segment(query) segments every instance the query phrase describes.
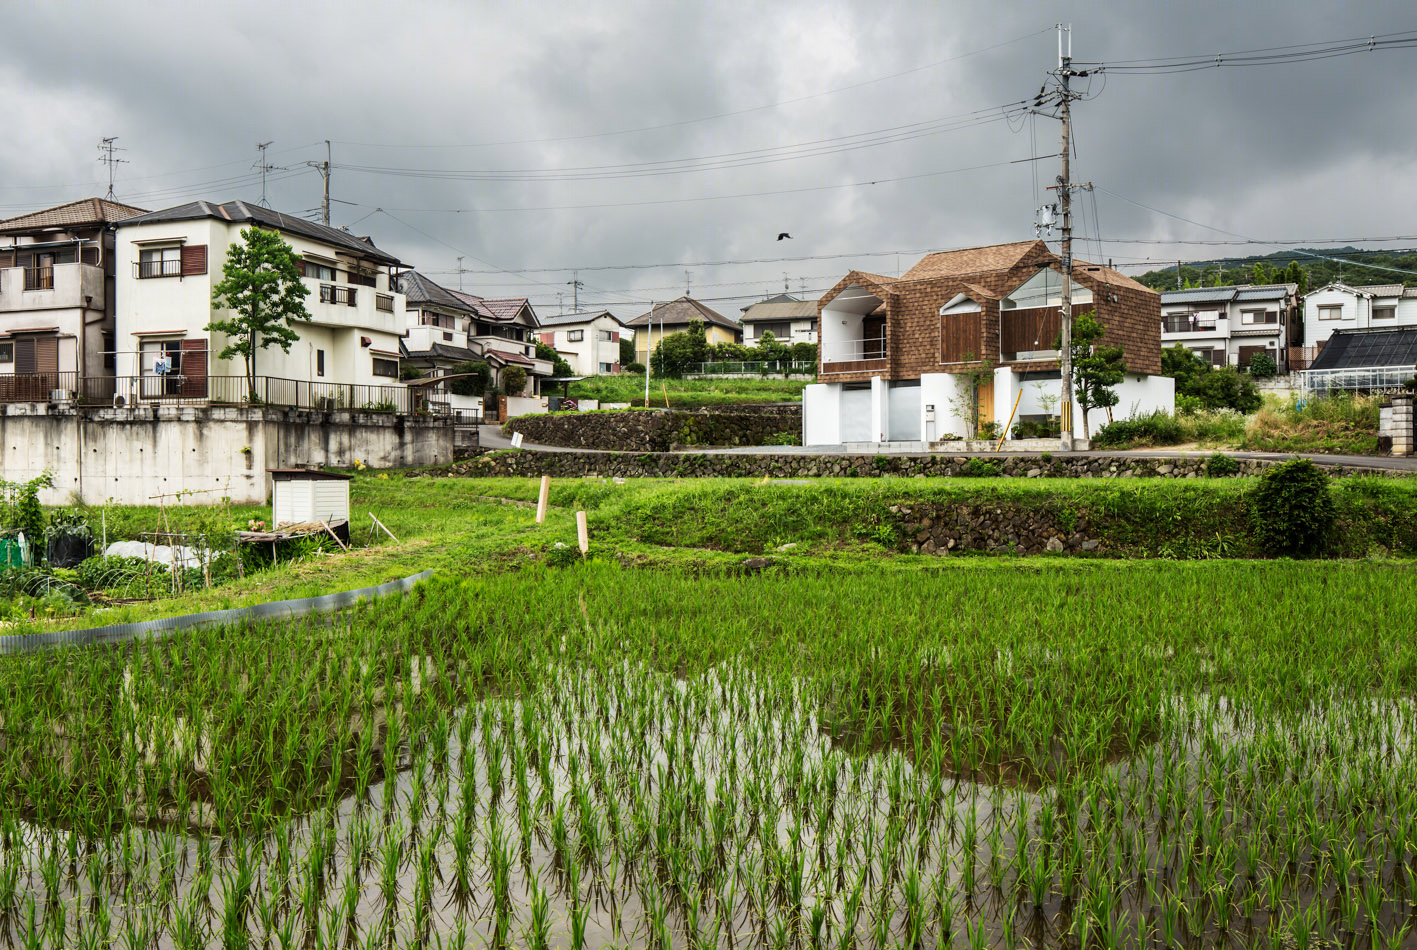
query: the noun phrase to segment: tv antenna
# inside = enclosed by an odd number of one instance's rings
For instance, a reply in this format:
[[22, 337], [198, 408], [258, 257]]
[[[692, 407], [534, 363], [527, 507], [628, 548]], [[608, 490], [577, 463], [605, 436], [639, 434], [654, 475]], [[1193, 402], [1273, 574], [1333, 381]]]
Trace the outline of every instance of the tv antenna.
[[107, 166], [109, 182], [106, 200], [115, 200], [114, 185], [114, 177], [116, 165], [128, 163], [127, 160], [120, 158], [114, 153], [127, 150], [115, 145], [117, 137], [104, 137], [98, 147], [101, 153], [99, 160]]
[[273, 139], [265, 142], [258, 142], [256, 146], [260, 154], [258, 165], [261, 175], [261, 197], [258, 203], [260, 206], [269, 208], [266, 192], [266, 178], [268, 170], [275, 170], [275, 166], [266, 163], [266, 151], [269, 145], [273, 144]]

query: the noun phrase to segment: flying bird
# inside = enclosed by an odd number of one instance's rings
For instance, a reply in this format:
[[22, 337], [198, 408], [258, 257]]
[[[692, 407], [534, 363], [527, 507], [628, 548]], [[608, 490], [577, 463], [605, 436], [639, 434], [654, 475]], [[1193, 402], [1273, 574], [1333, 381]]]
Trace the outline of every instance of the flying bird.
[[789, 233], [783, 232], [778, 235], [777, 240], [780, 241], [786, 239], [791, 239], [792, 237]]

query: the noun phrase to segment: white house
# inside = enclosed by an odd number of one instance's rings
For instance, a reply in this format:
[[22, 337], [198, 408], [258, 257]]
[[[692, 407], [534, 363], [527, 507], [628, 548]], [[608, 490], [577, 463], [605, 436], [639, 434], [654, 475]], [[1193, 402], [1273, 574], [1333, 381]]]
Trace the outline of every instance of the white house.
[[1181, 344], [1214, 366], [1246, 367], [1253, 356], [1263, 353], [1273, 359], [1280, 372], [1289, 372], [1290, 331], [1299, 321], [1297, 284], [1237, 285], [1176, 290], [1161, 292], [1161, 343], [1164, 348]]
[[1321, 348], [1336, 330], [1388, 329], [1404, 326], [1417, 326], [1417, 288], [1406, 288], [1402, 284], [1354, 285], [1332, 282], [1307, 294], [1303, 299], [1303, 343], [1306, 348]]
[[620, 355], [620, 339], [632, 338], [633, 334], [622, 321], [607, 310], [569, 313], [552, 317], [541, 317], [540, 341], [555, 348], [567, 361], [576, 375], [586, 376], [615, 374], [621, 372]]
[[112, 377], [114, 302], [110, 289], [114, 271], [112, 223], [145, 212], [136, 208], [94, 197], [0, 221], [0, 401], [37, 401], [50, 399], [53, 391], [82, 392], [94, 398], [111, 397], [103, 380]]
[[244, 364], [240, 357], [223, 360], [217, 356], [228, 343], [227, 335], [204, 328], [214, 320], [230, 318], [230, 312], [213, 309], [212, 300], [230, 246], [242, 242], [241, 230], [254, 227], [276, 231], [302, 257], [303, 279], [310, 292], [304, 304], [313, 319], [293, 325], [300, 338], [286, 354], [277, 345], [257, 350], [253, 364], [260, 398], [275, 403], [335, 408], [401, 408], [406, 391], [400, 383], [400, 341], [405, 330], [405, 300], [390, 283], [401, 262], [363, 237], [239, 200], [220, 204], [198, 201], [124, 220], [115, 228], [116, 368], [121, 397], [125, 379], [132, 399], [173, 397], [237, 402], [245, 398]]
[[743, 308], [742, 321], [745, 346], [756, 346], [765, 333], [771, 333], [776, 341], [790, 345], [802, 342], [813, 344], [817, 343], [818, 319], [816, 301], [803, 301], [789, 294], [783, 293], [755, 303]]

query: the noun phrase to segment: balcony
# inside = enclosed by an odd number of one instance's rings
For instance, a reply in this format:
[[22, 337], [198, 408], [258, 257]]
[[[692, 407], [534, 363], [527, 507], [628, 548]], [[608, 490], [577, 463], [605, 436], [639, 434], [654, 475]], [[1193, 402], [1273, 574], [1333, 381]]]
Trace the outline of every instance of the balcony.
[[1161, 333], [1166, 334], [1216, 333], [1218, 322], [1215, 318], [1200, 319], [1190, 314], [1177, 314], [1162, 316]]
[[888, 368], [885, 338], [878, 336], [826, 343], [821, 344], [821, 374], [868, 371]]
[[0, 312], [79, 308], [103, 309], [105, 299], [103, 270], [99, 266], [85, 263], [65, 263], [42, 266], [0, 268]]
[[[307, 280], [307, 285], [314, 284], [314, 291], [306, 301], [306, 306], [311, 315], [313, 323], [318, 325], [361, 328], [402, 335], [405, 329], [402, 302], [400, 298], [356, 286]], [[386, 303], [378, 298], [387, 298]]]

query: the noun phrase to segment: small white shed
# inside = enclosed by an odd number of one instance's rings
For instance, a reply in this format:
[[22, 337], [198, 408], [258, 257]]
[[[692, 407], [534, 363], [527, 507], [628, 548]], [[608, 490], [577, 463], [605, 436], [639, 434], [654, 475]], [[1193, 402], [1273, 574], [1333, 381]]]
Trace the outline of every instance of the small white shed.
[[322, 522], [332, 525], [349, 522], [350, 500], [349, 484], [351, 476], [314, 470], [296, 469], [268, 469], [272, 479], [272, 529], [278, 529], [283, 525]]

